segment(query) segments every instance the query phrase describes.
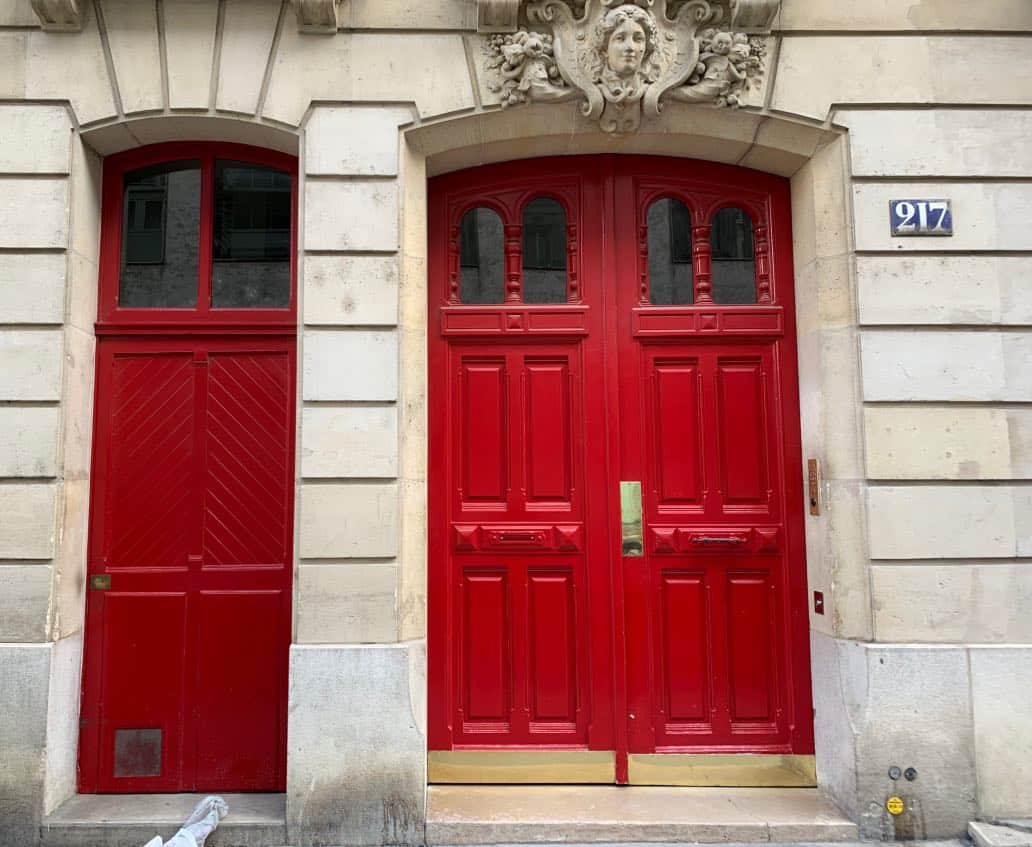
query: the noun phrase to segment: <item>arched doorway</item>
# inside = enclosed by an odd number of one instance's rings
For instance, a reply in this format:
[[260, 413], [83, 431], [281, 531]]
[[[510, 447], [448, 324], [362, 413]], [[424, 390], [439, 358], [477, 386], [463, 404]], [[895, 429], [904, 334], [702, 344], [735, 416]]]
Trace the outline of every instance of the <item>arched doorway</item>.
[[297, 171], [294, 157], [242, 145], [175, 143], [142, 148], [107, 158], [104, 169], [96, 393], [79, 776], [81, 792], [281, 791], [285, 788], [287, 676], [291, 610], [296, 352], [295, 236]]
[[813, 784], [813, 770], [790, 220], [787, 181], [754, 171], [688, 160], [605, 156], [537, 160], [485, 167], [433, 179], [430, 185], [429, 737], [431, 781], [551, 781], [683, 784]]

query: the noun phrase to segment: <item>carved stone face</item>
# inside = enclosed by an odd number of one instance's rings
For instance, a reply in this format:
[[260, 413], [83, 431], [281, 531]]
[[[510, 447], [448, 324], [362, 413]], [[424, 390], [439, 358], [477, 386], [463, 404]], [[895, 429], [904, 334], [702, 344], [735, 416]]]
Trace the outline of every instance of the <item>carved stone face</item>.
[[624, 77], [632, 75], [639, 70], [647, 47], [647, 38], [644, 29], [636, 22], [630, 19], [625, 19], [613, 31], [610, 36], [607, 47], [607, 59], [608, 67], [619, 76]]

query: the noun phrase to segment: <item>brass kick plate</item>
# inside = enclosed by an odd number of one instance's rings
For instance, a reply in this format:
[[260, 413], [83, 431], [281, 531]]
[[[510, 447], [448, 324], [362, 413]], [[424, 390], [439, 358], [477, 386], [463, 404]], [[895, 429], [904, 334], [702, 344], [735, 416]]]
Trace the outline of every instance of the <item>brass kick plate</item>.
[[111, 587], [111, 574], [98, 574], [90, 576], [90, 588], [93, 590], [109, 590]]

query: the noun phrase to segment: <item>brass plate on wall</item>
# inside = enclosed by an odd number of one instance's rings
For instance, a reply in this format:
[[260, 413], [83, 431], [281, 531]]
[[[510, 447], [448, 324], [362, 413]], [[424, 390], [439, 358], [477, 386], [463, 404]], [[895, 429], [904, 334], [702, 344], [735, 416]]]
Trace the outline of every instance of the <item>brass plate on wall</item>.
[[611, 751], [509, 751], [462, 750], [458, 751], [429, 751], [428, 756], [428, 783], [522, 784], [611, 784], [615, 782], [615, 753]]
[[639, 785], [734, 787], [816, 787], [815, 757], [810, 755], [725, 754], [629, 754], [629, 783]]

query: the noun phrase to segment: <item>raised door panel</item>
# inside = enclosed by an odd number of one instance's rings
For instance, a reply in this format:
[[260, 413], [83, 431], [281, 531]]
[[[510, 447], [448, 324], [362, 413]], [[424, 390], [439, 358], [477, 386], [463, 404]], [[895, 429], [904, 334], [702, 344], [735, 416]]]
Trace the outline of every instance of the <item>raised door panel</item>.
[[758, 354], [718, 355], [714, 370], [716, 409], [715, 429], [720, 443], [716, 460], [719, 477], [718, 487], [723, 514], [754, 518], [774, 516], [771, 459], [772, 394], [769, 381], [768, 357]]
[[578, 703], [578, 654], [575, 586], [572, 568], [531, 567], [529, 571], [527, 584], [528, 682], [529, 717], [532, 731], [561, 728], [570, 731], [576, 727]]
[[732, 735], [775, 732], [778, 720], [778, 685], [779, 677], [776, 617], [777, 590], [775, 581], [768, 570], [730, 568], [726, 575], [727, 669], [728, 701]]
[[459, 678], [462, 729], [485, 733], [508, 732], [511, 723], [513, 701], [512, 682], [512, 657], [513, 648], [511, 583], [507, 569], [502, 567], [468, 567], [463, 569], [460, 588], [461, 608], [461, 628], [459, 632]]
[[543, 358], [527, 356], [523, 366], [524, 390], [524, 465], [526, 501], [528, 510], [544, 508], [559, 509], [571, 509], [572, 503], [573, 427], [570, 392], [570, 375], [566, 358]]
[[106, 359], [109, 375], [108, 396], [101, 398], [99, 412], [108, 425], [106, 484], [103, 488], [102, 547], [101, 556], [107, 568], [183, 568], [197, 538], [195, 505], [197, 488], [195, 430], [197, 395], [197, 372], [192, 351], [117, 353]]
[[285, 567], [290, 540], [290, 470], [293, 404], [289, 353], [284, 351], [264, 353], [213, 353], [209, 358], [207, 392], [204, 522], [204, 561], [205, 567], [255, 565]]
[[460, 355], [454, 450], [459, 463], [458, 494], [461, 505], [468, 509], [504, 509], [508, 499], [509, 481], [509, 405], [506, 361], [504, 357], [482, 357], [474, 355]]
[[658, 655], [658, 680], [661, 689], [655, 701], [660, 707], [657, 724], [661, 733], [667, 735], [666, 743], [672, 743], [669, 733], [705, 734], [711, 731], [712, 685], [710, 630], [712, 626], [708, 580], [705, 569], [692, 570], [667, 567], [660, 572], [657, 602], [659, 612], [656, 642]]
[[653, 437], [651, 463], [659, 510], [672, 506], [699, 512], [704, 506], [705, 493], [702, 404], [701, 400], [702, 378], [699, 361], [696, 357], [654, 358], [651, 363], [652, 401], [650, 405]]

